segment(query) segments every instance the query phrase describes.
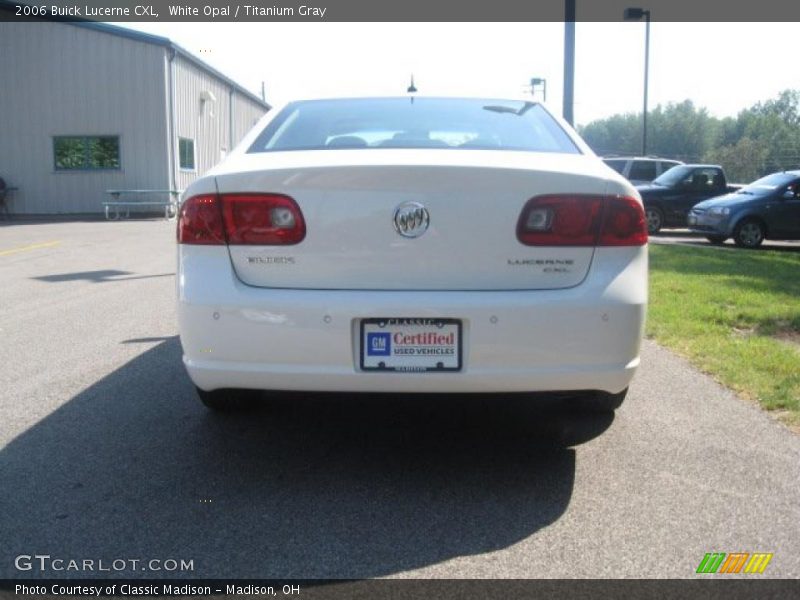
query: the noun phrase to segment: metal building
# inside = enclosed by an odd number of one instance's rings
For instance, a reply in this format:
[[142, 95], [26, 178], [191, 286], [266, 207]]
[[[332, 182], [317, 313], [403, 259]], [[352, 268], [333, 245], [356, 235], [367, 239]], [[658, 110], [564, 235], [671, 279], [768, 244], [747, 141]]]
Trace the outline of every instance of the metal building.
[[0, 154], [0, 177], [17, 190], [6, 199], [11, 215], [100, 213], [109, 189], [183, 190], [189, 183], [219, 161], [270, 107], [267, 103], [167, 39], [101, 23], [40, 21], [36, 22], [0, 22]]

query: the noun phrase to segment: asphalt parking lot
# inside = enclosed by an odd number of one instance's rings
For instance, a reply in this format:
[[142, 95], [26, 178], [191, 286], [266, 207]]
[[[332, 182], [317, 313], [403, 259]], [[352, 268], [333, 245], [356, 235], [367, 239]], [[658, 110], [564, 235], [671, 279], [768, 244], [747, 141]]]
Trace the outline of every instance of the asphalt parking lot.
[[15, 557], [42, 553], [68, 560], [193, 560], [194, 570], [188, 573], [123, 571], [115, 576], [360, 578], [507, 577], [692, 577], [705, 552], [769, 552], [775, 554], [763, 577], [800, 578], [800, 437], [654, 343], [645, 342], [641, 367], [624, 406], [613, 416], [588, 417], [549, 410], [515, 398], [288, 396], [241, 415], [212, 415], [201, 406], [182, 367], [174, 305], [174, 221], [0, 224], [0, 483], [0, 578], [87, 576], [87, 572], [18, 571]]

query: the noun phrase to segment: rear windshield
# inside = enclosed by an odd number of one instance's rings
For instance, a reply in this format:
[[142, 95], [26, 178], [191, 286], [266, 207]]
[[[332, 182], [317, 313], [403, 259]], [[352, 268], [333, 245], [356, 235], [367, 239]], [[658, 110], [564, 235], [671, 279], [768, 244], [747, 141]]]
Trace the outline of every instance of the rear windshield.
[[296, 102], [288, 105], [267, 126], [250, 148], [248, 152], [369, 148], [442, 148], [515, 150], [579, 154], [579, 150], [555, 120], [539, 104], [523, 101], [403, 97], [399, 98], [323, 100]]

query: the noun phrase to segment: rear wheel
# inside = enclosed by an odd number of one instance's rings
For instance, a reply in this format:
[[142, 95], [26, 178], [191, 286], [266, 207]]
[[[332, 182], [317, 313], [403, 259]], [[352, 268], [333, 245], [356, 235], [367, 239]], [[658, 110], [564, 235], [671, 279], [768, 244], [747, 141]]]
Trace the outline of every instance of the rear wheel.
[[708, 235], [706, 237], [709, 242], [716, 245], [722, 244], [727, 239], [726, 236], [718, 235]]
[[734, 232], [734, 240], [737, 246], [748, 248], [756, 248], [762, 243], [765, 237], [765, 229], [762, 223], [755, 219], [747, 219], [738, 224]]
[[258, 398], [260, 393], [254, 390], [234, 389], [221, 389], [210, 391], [206, 391], [196, 387], [197, 393], [202, 403], [208, 408], [215, 411], [224, 412], [231, 412], [243, 409], [253, 405]]
[[600, 413], [603, 412], [612, 412], [621, 406], [628, 392], [628, 388], [626, 388], [618, 393], [596, 392], [579, 397], [574, 405], [581, 410]]
[[661, 210], [655, 207], [645, 207], [645, 214], [648, 231], [648, 234], [652, 235], [658, 232], [662, 228], [664, 219]]

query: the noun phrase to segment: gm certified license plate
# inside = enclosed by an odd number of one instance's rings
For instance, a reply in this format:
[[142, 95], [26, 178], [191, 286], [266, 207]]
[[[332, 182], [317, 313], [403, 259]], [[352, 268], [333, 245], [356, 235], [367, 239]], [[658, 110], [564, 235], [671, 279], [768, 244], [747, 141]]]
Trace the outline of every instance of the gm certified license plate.
[[408, 372], [457, 371], [461, 370], [462, 354], [462, 322], [455, 319], [402, 318], [387, 318], [383, 319], [363, 319], [360, 325], [360, 366], [362, 370], [373, 371], [404, 371]]

